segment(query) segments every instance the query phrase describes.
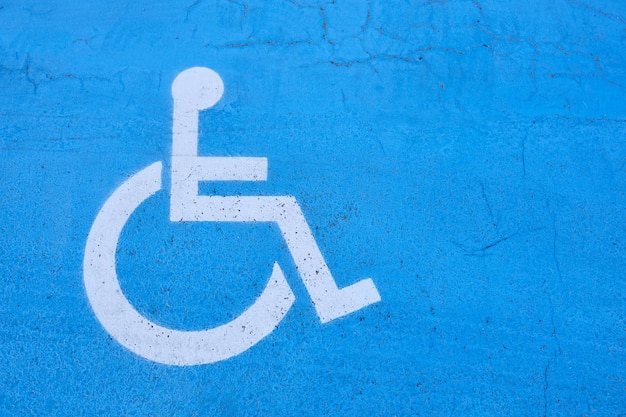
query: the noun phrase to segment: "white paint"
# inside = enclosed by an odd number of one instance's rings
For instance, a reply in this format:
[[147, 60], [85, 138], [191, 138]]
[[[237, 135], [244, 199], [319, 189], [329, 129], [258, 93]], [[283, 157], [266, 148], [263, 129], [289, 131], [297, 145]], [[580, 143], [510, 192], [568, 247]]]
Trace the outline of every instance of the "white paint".
[[[170, 215], [170, 221], [255, 222], [273, 222], [277, 223], [320, 319], [323, 324], [381, 300], [372, 279], [365, 279], [339, 290], [318, 247], [297, 201], [293, 196], [214, 196], [198, 195], [198, 181], [266, 181], [268, 168], [267, 158], [253, 157], [216, 157], [198, 156], [198, 113], [214, 106], [223, 94], [223, 84], [219, 75], [210, 69], [197, 67], [181, 72], [172, 85], [174, 104]], [[285, 316], [295, 299], [279, 265], [275, 263], [269, 282], [261, 295], [244, 313], [225, 325], [201, 331], [178, 331], [157, 325], [139, 314], [125, 297], [117, 279], [115, 264], [115, 253], [121, 231], [133, 211], [146, 199], [161, 189], [161, 163], [157, 162], [134, 175], [115, 191], [98, 213], [87, 240], [84, 263], [84, 278], [88, 297], [96, 315], [108, 332], [120, 343], [137, 354], [153, 361], [175, 365], [192, 365], [216, 362], [240, 354], [269, 334]]]
[[119, 187], [105, 203], [97, 215], [87, 241], [84, 263], [84, 281], [89, 300], [98, 319], [115, 340], [138, 355], [156, 362], [173, 365], [193, 365], [210, 363], [229, 358], [245, 351], [273, 331], [292, 305], [295, 298], [278, 264], [274, 263], [274, 269], [266, 287], [256, 302], [238, 317], [226, 324], [215, 328], [199, 331], [180, 331], [164, 327], [152, 322], [137, 312], [124, 295], [117, 278], [115, 257], [118, 240], [123, 228], [133, 211], [144, 201], [161, 188], [161, 163], [157, 162], [137, 173]]

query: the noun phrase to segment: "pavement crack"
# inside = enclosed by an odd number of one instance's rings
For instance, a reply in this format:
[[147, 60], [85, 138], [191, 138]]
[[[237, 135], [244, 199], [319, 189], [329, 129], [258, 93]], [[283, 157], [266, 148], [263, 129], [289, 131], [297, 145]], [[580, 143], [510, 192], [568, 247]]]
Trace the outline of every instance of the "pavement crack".
[[186, 15], [184, 21], [184, 22], [188, 22], [189, 21], [189, 17], [190, 15], [196, 7], [200, 4], [202, 0], [195, 0], [191, 5], [187, 7], [186, 11]]
[[556, 215], [554, 212], [552, 215], [552, 229], [553, 233], [552, 252], [552, 256], [556, 269], [559, 282], [563, 287], [563, 280], [560, 262], [557, 253], [557, 245], [558, 235], [556, 225]]
[[537, 231], [544, 230], [546, 227], [540, 227], [534, 228], [528, 230], [515, 232], [501, 237], [497, 239], [486, 244], [482, 245], [478, 247], [470, 247], [466, 245], [456, 242], [450, 241], [455, 246], [463, 251], [465, 256], [483, 257], [487, 256], [487, 252], [497, 246], [515, 237], [529, 233], [533, 233]]
[[483, 183], [482, 182], [480, 183], [481, 189], [481, 193], [483, 200], [484, 200], [493, 226], [497, 226], [497, 222], [495, 221], [493, 211], [489, 201], [485, 192], [485, 188]]
[[609, 14], [601, 9], [593, 7], [585, 3], [573, 0], [567, 0], [571, 5], [580, 7], [585, 9], [595, 14], [597, 14], [614, 21], [624, 24], [624, 20], [621, 16]]
[[547, 363], [544, 369], [544, 376], [543, 399], [543, 417], [547, 417], [548, 407], [547, 396], [547, 392], [549, 388], [549, 372], [551, 364], [554, 358], [550, 358]]

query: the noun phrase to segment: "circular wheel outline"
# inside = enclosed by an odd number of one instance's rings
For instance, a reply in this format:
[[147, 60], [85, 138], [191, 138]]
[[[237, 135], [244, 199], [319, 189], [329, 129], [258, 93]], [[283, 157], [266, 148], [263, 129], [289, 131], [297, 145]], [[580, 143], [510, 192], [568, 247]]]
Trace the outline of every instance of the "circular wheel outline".
[[271, 276], [264, 290], [251, 306], [231, 321], [218, 327], [197, 331], [182, 331], [160, 326], [140, 314], [128, 301], [121, 288], [117, 277], [115, 255], [120, 235], [124, 226], [134, 211], [148, 198], [161, 190], [162, 162], [155, 162], [132, 176], [116, 189], [103, 205], [95, 219], [87, 238], [83, 266], [84, 284], [89, 301], [96, 316], [107, 332], [119, 343], [136, 354], [152, 361], [170, 365], [186, 366], [213, 363], [238, 355], [253, 346], [273, 331], [293, 304], [295, 297], [279, 265], [275, 262]]

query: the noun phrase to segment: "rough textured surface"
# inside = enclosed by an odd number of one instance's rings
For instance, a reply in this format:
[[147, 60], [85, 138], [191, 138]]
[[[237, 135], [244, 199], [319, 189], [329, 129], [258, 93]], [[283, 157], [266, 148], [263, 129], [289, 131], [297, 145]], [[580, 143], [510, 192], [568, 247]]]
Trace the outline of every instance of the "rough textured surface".
[[[626, 413], [625, 307], [626, 235], [626, 44], [626, 3], [617, 1], [491, 2], [476, 1], [266, 2], [221, 1], [151, 2], [0, 1], [0, 198], [2, 202], [0, 234], [0, 415], [356, 415], [424, 415], [617, 416]], [[383, 301], [330, 324], [321, 325], [278, 232], [271, 226], [168, 223], [166, 192], [142, 205], [125, 228], [118, 252], [118, 271], [128, 298], [153, 321], [191, 330], [222, 323], [244, 310], [258, 294], [276, 259], [280, 262], [298, 300], [273, 334], [240, 356], [212, 365], [181, 368], [154, 364], [131, 353], [109, 338], [94, 316], [84, 293], [81, 264], [87, 235], [101, 204], [128, 176], [158, 159], [168, 164], [171, 144], [171, 81], [181, 70], [198, 64], [220, 72], [227, 89], [223, 100], [201, 118], [200, 151], [205, 154], [267, 156], [270, 178], [264, 184], [206, 184], [202, 192], [296, 195], [327, 261], [341, 286], [372, 276]]]

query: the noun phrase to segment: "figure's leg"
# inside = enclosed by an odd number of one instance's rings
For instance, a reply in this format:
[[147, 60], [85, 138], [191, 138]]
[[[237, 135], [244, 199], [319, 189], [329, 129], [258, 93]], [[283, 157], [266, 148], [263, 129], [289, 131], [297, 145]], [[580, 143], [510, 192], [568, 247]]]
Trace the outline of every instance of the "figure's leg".
[[279, 226], [299, 272], [312, 300], [320, 320], [324, 323], [354, 312], [366, 306], [380, 301], [380, 296], [372, 280], [368, 278], [346, 287], [339, 289], [329, 269], [301, 210], [299, 205], [294, 197], [281, 197], [280, 202], [276, 208]]
[[312, 300], [320, 320], [324, 323], [353, 312], [373, 303], [380, 301], [380, 295], [371, 279], [364, 279], [350, 286], [339, 289], [316, 243], [313, 235], [295, 198], [290, 196], [199, 196], [195, 195], [181, 208], [179, 215], [186, 221], [256, 222], [277, 222], [300, 274]]

